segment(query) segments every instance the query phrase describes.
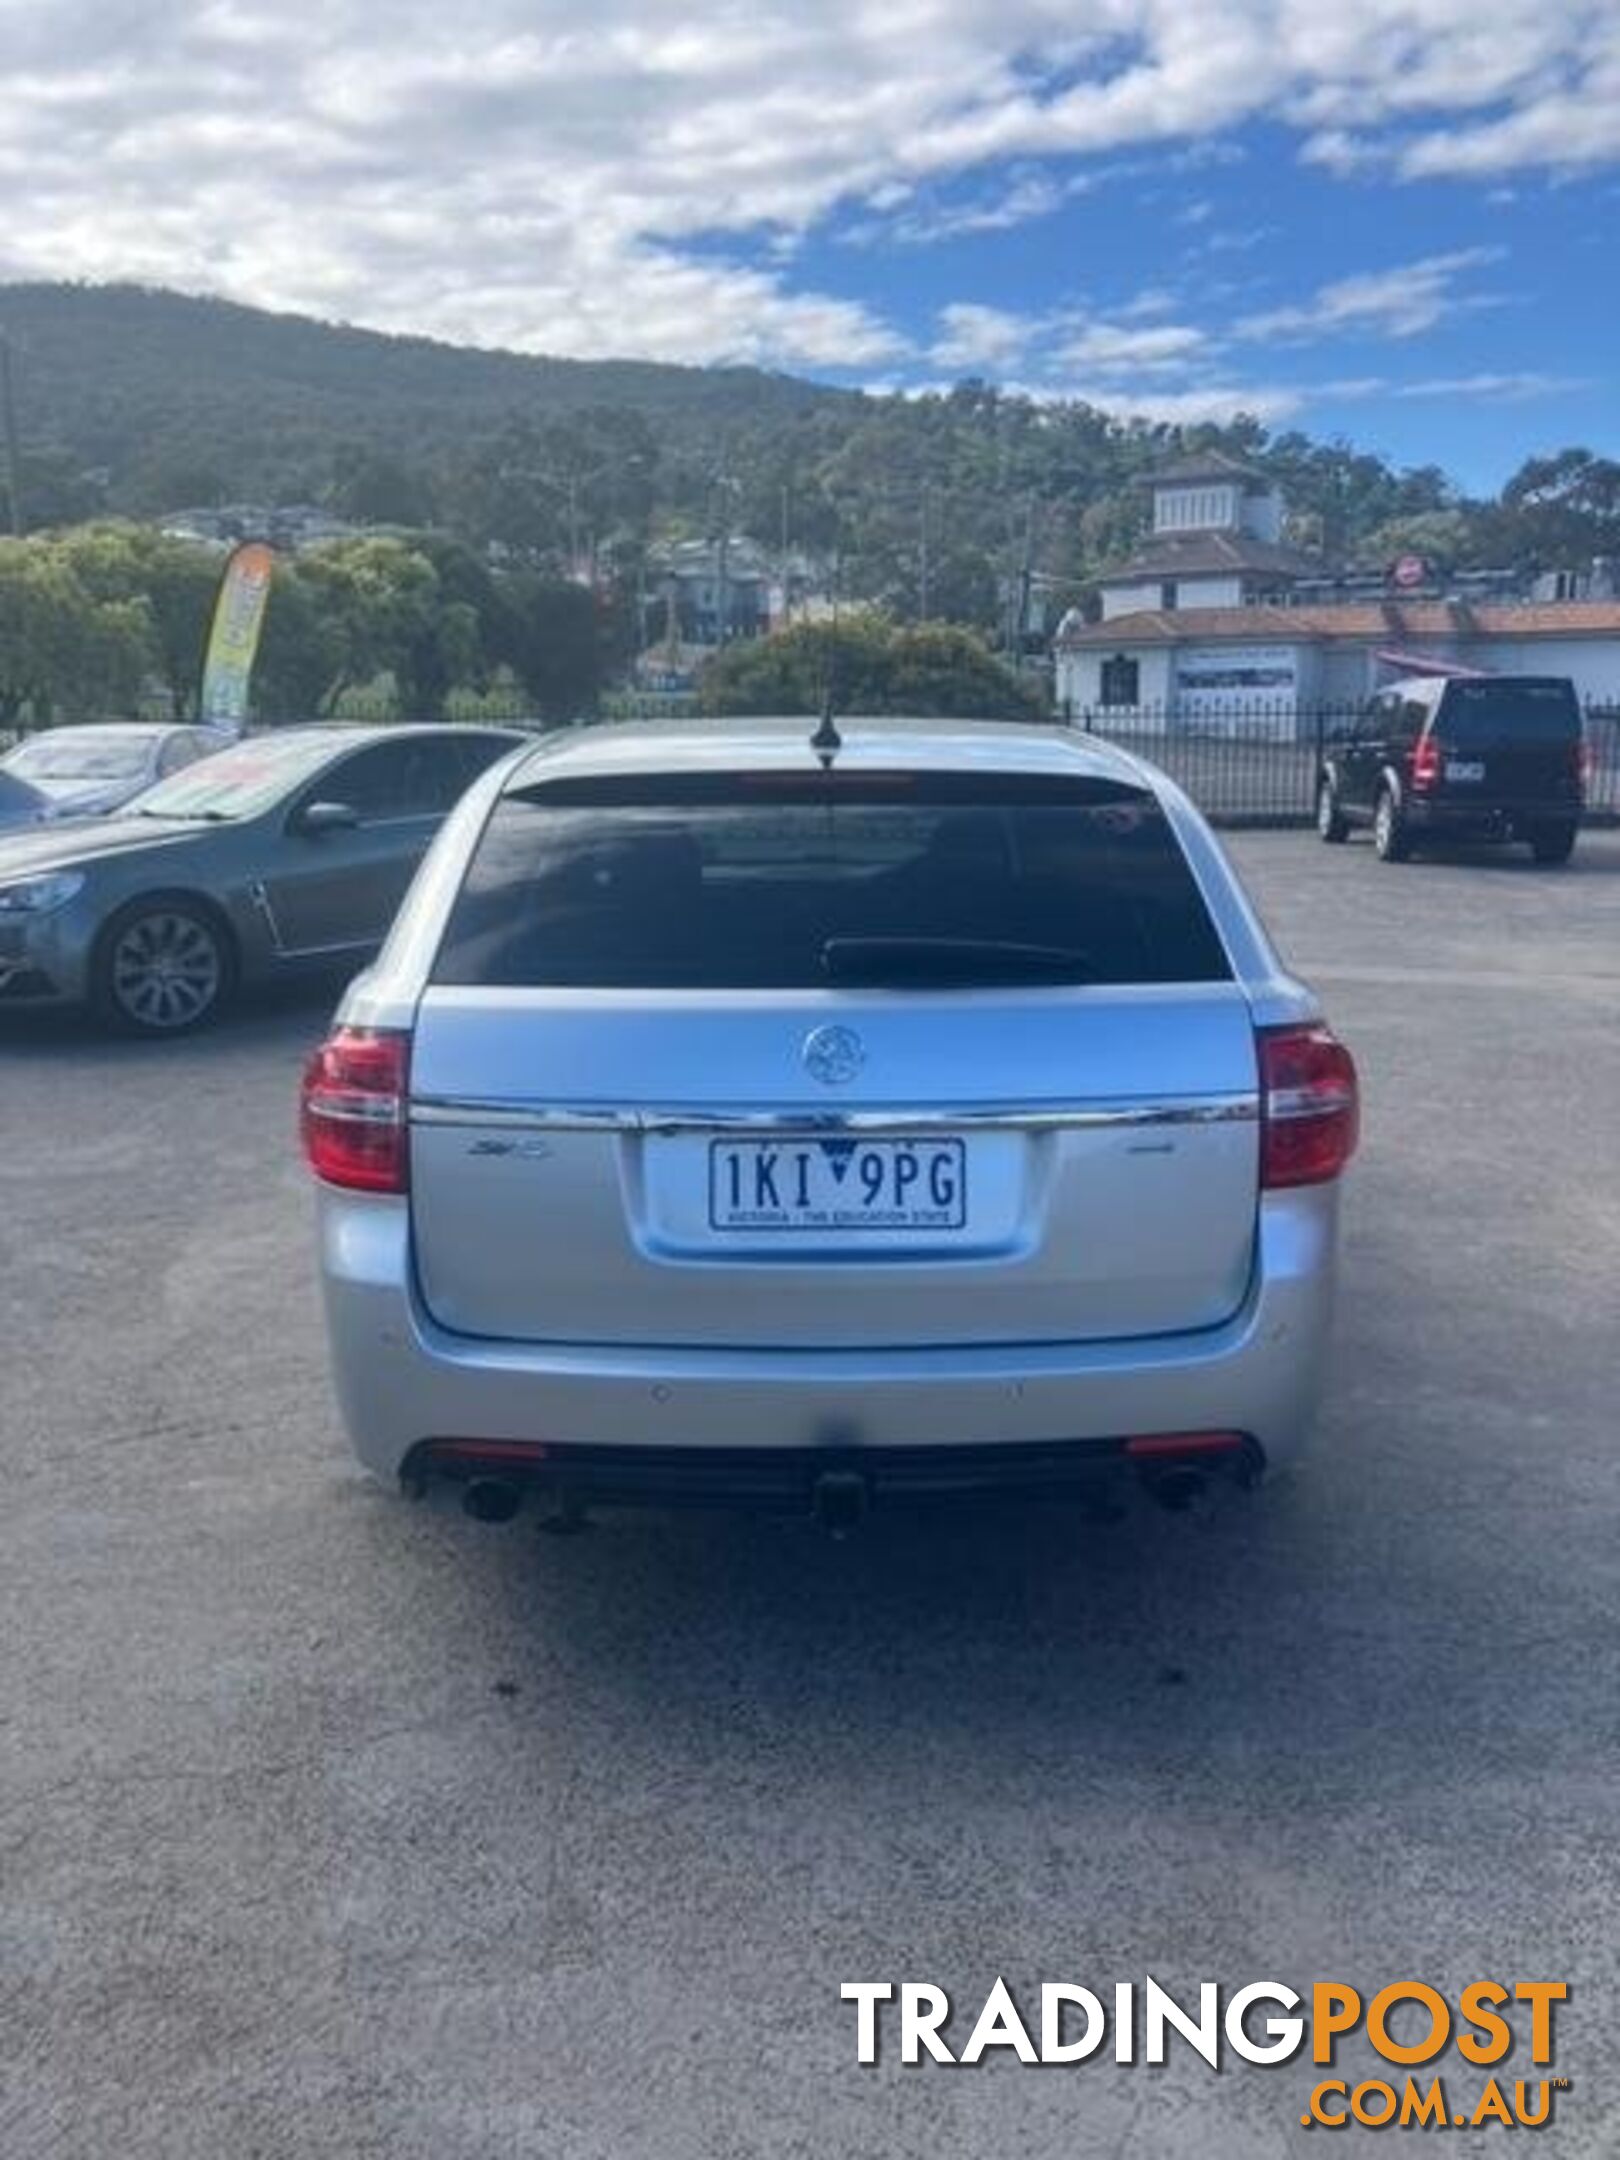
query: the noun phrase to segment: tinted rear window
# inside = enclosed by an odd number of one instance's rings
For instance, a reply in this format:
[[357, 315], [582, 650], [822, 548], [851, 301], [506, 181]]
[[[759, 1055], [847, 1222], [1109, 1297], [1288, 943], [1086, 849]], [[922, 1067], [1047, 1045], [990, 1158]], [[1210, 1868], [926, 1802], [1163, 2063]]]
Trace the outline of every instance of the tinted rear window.
[[838, 982], [918, 987], [1016, 981], [1146, 983], [1224, 980], [1230, 968], [1179, 845], [1153, 797], [1111, 781], [1056, 782], [963, 773], [764, 774], [686, 774], [653, 781], [559, 783], [502, 799], [485, 829], [447, 927], [434, 977], [441, 984], [677, 989], [825, 987]]
[[1445, 690], [1435, 725], [1442, 740], [1459, 747], [1479, 747], [1492, 744], [1558, 742], [1570, 741], [1580, 733], [1581, 721], [1572, 686], [1567, 680], [1553, 679], [1454, 681]]

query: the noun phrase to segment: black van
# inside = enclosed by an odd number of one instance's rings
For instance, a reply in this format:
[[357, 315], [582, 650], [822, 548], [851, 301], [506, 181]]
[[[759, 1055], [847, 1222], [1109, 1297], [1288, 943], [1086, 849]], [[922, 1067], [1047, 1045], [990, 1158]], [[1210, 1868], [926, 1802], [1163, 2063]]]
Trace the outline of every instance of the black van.
[[1425, 839], [1527, 841], [1538, 863], [1562, 864], [1572, 853], [1583, 801], [1585, 754], [1580, 709], [1568, 678], [1502, 675], [1483, 677], [1413, 677], [1381, 689], [1352, 727], [1329, 737], [1318, 779], [1316, 828], [1324, 841], [1342, 842], [1353, 824], [1370, 823], [1377, 853], [1383, 861], [1402, 861]]

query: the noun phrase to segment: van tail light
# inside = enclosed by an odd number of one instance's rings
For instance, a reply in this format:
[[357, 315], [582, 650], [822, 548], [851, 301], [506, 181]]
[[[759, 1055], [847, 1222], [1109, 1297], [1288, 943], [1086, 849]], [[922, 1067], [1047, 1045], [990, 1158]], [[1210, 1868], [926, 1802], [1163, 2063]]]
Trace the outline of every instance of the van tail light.
[[1414, 745], [1410, 758], [1410, 779], [1414, 789], [1425, 790], [1435, 786], [1439, 781], [1441, 769], [1441, 749], [1438, 740], [1431, 734], [1423, 737]]
[[304, 1071], [301, 1099], [301, 1134], [306, 1158], [319, 1179], [339, 1187], [381, 1193], [403, 1193], [408, 1187], [408, 1137], [406, 1119], [410, 1038], [406, 1033], [339, 1026], [311, 1056]]
[[1596, 763], [1594, 746], [1590, 739], [1580, 736], [1571, 746], [1571, 764], [1573, 776], [1577, 784], [1583, 791], [1591, 786], [1595, 773]]
[[1359, 1129], [1358, 1083], [1353, 1058], [1328, 1028], [1320, 1023], [1262, 1029], [1256, 1034], [1261, 1090], [1260, 1184], [1265, 1190], [1330, 1181], [1342, 1171], [1355, 1151]]

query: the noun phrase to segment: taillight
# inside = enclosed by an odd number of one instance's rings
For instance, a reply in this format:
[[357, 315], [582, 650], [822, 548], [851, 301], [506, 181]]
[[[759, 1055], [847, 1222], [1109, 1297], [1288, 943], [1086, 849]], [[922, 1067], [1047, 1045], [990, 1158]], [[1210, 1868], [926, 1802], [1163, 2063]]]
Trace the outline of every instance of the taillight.
[[1577, 738], [1571, 746], [1571, 760], [1573, 775], [1578, 786], [1584, 790], [1591, 785], [1595, 771], [1595, 751], [1591, 741], [1583, 736]]
[[1441, 762], [1440, 744], [1433, 735], [1425, 735], [1413, 746], [1410, 759], [1410, 779], [1414, 789], [1426, 789], [1435, 785], [1440, 778]]
[[301, 1132], [306, 1157], [318, 1177], [336, 1186], [381, 1193], [403, 1193], [408, 1186], [408, 1139], [406, 1123], [409, 1039], [405, 1033], [339, 1026], [311, 1056], [304, 1071], [301, 1100]]
[[1261, 1145], [1260, 1184], [1269, 1189], [1323, 1182], [1339, 1175], [1355, 1151], [1359, 1126], [1357, 1075], [1351, 1054], [1324, 1024], [1260, 1029], [1257, 1038], [1261, 1091]]

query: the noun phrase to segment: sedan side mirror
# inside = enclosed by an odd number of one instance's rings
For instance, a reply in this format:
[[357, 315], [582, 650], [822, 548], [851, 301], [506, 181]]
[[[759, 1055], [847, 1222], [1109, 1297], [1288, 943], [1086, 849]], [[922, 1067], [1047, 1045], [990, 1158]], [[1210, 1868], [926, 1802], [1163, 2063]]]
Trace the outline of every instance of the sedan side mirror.
[[358, 813], [351, 805], [335, 800], [317, 800], [307, 804], [298, 814], [295, 820], [295, 829], [304, 835], [317, 836], [324, 833], [355, 828], [360, 822]]

